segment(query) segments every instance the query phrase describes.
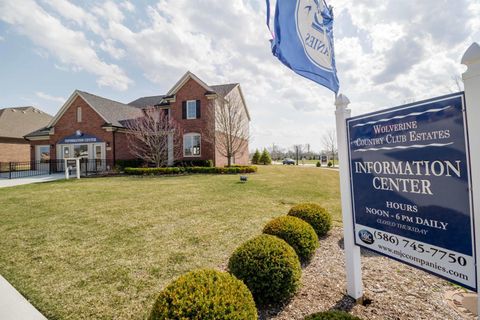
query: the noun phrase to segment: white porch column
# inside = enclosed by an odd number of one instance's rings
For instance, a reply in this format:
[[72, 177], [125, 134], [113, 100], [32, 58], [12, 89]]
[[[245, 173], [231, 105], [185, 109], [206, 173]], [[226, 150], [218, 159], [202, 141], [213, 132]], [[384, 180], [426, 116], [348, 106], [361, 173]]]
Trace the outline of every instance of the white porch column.
[[168, 166], [172, 166], [174, 164], [173, 145], [173, 134], [169, 134], [168, 137]]
[[[467, 66], [467, 71], [462, 75], [465, 91], [465, 97], [468, 131], [470, 149], [470, 154], [472, 182], [473, 206], [475, 226], [475, 239], [477, 263], [477, 289], [480, 289], [480, 268], [478, 262], [480, 258], [480, 47], [477, 43], [473, 43], [464, 54], [462, 58], [461, 63]], [[480, 298], [477, 299], [477, 309], [480, 313]]]
[[352, 111], [346, 107], [350, 102], [346, 95], [340, 94], [335, 100], [336, 110], [335, 112], [336, 118], [337, 137], [340, 180], [341, 202], [343, 226], [344, 232], [344, 243], [345, 261], [347, 285], [347, 294], [359, 302], [363, 296], [363, 289], [361, 267], [361, 262], [360, 247], [355, 245], [354, 240], [354, 229], [351, 202], [350, 175], [350, 166], [348, 160], [348, 144], [347, 137], [346, 118], [350, 117]]

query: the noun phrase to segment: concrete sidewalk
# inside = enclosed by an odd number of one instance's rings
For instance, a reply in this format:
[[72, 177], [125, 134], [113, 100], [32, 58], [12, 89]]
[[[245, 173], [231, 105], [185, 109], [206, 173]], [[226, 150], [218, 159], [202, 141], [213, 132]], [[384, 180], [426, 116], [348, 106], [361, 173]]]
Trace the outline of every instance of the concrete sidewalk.
[[45, 317], [34, 307], [12, 286], [0, 275], [0, 319], [5, 320], [47, 320], [47, 318]]
[[0, 188], [9, 187], [28, 184], [45, 182], [58, 180], [62, 179], [66, 178], [65, 177], [64, 173], [58, 173], [56, 174], [30, 177], [13, 179], [0, 178]]

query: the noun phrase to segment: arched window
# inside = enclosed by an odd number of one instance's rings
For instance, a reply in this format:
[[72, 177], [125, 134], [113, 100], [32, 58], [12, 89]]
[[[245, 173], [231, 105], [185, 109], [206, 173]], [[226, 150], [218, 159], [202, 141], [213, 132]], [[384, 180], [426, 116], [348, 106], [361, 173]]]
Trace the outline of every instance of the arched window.
[[189, 133], [184, 135], [183, 139], [184, 153], [184, 157], [199, 157], [201, 154], [201, 135], [198, 133]]

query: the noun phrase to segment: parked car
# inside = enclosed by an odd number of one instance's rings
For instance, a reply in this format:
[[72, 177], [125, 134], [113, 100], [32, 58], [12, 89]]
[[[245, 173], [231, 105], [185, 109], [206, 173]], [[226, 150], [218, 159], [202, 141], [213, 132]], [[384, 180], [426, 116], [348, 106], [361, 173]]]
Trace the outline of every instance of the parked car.
[[285, 158], [282, 163], [284, 164], [282, 165], [295, 165], [295, 160], [294, 160], [290, 158]]

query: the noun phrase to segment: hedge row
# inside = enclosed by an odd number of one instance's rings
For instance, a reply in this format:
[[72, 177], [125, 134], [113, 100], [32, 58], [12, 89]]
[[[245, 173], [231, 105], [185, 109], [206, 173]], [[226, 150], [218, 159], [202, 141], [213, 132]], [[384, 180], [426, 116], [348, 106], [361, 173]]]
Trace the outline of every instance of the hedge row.
[[301, 267], [299, 259], [293, 248], [285, 241], [275, 236], [263, 234], [246, 242], [236, 249], [229, 260], [228, 269], [234, 276], [243, 281], [250, 290], [256, 302], [262, 306], [284, 302], [293, 296], [297, 290], [300, 284], [301, 272]]
[[132, 175], [166, 175], [177, 174], [190, 173], [213, 174], [234, 174], [253, 173], [257, 172], [257, 166], [237, 166], [235, 167], [174, 167], [147, 168], [133, 168], [129, 167], [124, 169], [124, 173]]
[[[284, 216], [273, 219], [264, 227], [263, 234], [247, 241], [238, 247], [231, 256], [228, 263], [229, 274], [211, 270], [200, 270], [191, 272], [180, 277], [161, 292], [154, 305], [149, 320], [170, 319], [183, 319], [187, 320], [214, 319], [248, 320], [257, 318], [255, 303], [262, 307], [288, 301], [299, 289], [302, 270], [300, 261], [307, 262], [313, 255], [319, 243], [317, 233], [324, 236], [331, 227], [331, 216], [326, 210], [316, 204], [300, 204], [291, 209], [288, 216]], [[128, 168], [128, 171], [143, 174], [145, 170], [159, 174], [188, 172], [189, 169], [202, 170], [194, 172], [223, 173], [227, 170], [235, 174], [237, 169], [254, 168], [256, 172], [256, 167], [199, 168], [195, 167], [181, 169], [176, 167], [154, 169]], [[342, 312], [331, 311], [313, 315], [307, 319], [316, 320], [336, 319], [355, 320], [359, 319]]]
[[293, 216], [301, 219], [305, 221], [311, 225], [319, 237], [325, 236], [332, 227], [332, 218], [330, 213], [324, 208], [314, 203], [302, 203], [298, 204], [291, 208], [288, 214], [289, 216]]
[[157, 298], [150, 314], [149, 320], [180, 319], [187, 319], [198, 320], [202, 319], [249, 320], [255, 320], [258, 318], [255, 303], [251, 293], [244, 283], [228, 273], [206, 269], [204, 270], [196, 270], [183, 275], [173, 282], [162, 291]]
[[315, 252], [319, 244], [319, 240], [315, 231], [310, 224], [298, 218], [291, 216], [282, 216], [272, 220], [266, 224], [263, 230], [263, 233], [279, 237], [285, 241], [294, 249], [302, 263], [305, 263], [309, 261]]

